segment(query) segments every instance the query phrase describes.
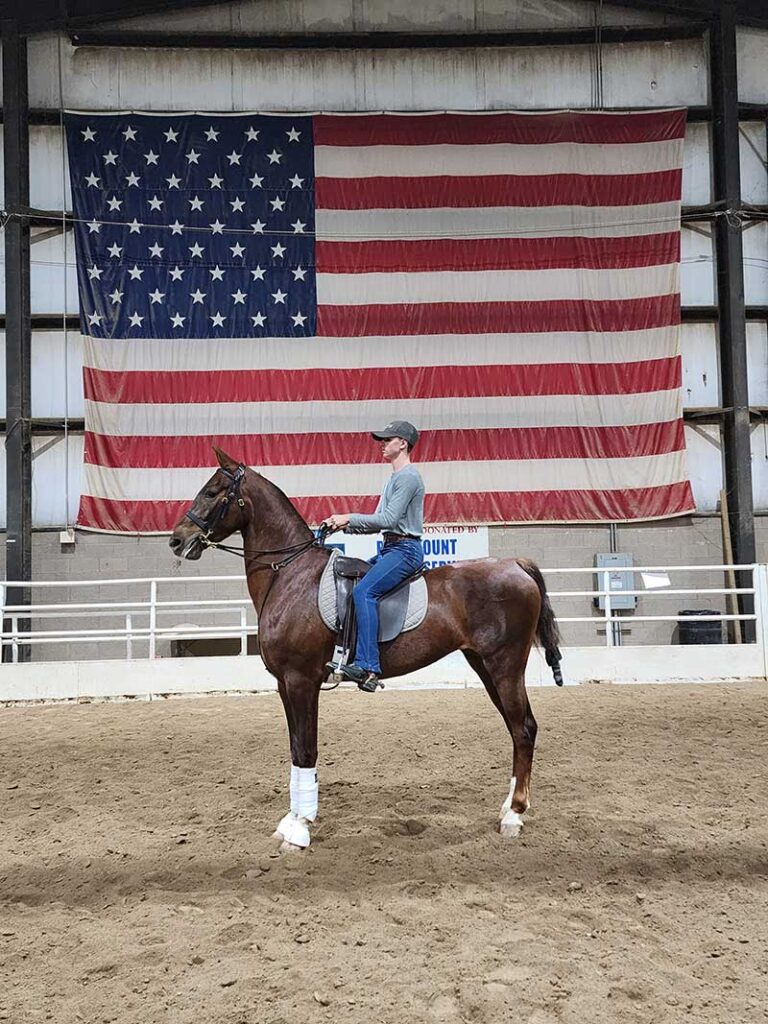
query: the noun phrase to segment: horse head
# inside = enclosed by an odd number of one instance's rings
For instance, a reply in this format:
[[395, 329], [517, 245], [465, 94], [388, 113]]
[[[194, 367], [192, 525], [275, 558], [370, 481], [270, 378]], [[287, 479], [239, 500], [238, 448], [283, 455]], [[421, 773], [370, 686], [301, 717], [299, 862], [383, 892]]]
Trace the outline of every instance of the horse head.
[[169, 542], [170, 547], [177, 556], [191, 560], [199, 559], [204, 548], [210, 544], [220, 542], [243, 527], [245, 520], [244, 511], [245, 503], [240, 491], [246, 470], [244, 465], [233, 459], [219, 448], [213, 447], [220, 467], [196, 495], [190, 508], [181, 518], [175, 527]]

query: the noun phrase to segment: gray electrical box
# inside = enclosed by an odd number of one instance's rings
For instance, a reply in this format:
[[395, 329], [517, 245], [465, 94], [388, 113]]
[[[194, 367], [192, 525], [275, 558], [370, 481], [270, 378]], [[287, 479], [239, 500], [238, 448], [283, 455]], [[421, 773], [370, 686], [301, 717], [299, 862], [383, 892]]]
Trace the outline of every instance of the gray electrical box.
[[[609, 569], [609, 585], [607, 589], [611, 592], [611, 610], [624, 609], [634, 609], [637, 604], [637, 597], [623, 592], [635, 590], [633, 563], [633, 556], [629, 554], [617, 553], [597, 553], [595, 557], [595, 568]], [[604, 574], [595, 574], [595, 590], [604, 590]], [[596, 607], [605, 610], [605, 596], [600, 596], [594, 599]]]

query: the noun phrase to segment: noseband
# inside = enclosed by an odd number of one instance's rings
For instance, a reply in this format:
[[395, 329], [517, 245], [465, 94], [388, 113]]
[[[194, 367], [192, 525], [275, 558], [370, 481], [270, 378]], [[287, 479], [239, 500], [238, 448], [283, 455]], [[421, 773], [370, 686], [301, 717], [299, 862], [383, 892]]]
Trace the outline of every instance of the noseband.
[[220, 471], [230, 480], [230, 484], [225, 495], [219, 504], [212, 509], [208, 516], [204, 519], [195, 514], [190, 508], [184, 515], [196, 526], [203, 531], [205, 541], [226, 514], [231, 503], [235, 500], [242, 509], [245, 503], [239, 492], [241, 484], [245, 474], [245, 467], [240, 463], [234, 473], [220, 466]]

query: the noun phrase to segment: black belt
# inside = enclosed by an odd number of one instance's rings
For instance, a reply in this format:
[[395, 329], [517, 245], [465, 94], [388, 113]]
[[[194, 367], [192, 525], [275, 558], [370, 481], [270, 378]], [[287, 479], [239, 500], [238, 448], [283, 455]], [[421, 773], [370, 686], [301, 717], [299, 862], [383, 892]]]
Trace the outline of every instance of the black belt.
[[391, 532], [384, 532], [383, 537], [385, 542], [396, 543], [404, 539], [421, 540], [420, 536], [404, 534], [400, 534]]

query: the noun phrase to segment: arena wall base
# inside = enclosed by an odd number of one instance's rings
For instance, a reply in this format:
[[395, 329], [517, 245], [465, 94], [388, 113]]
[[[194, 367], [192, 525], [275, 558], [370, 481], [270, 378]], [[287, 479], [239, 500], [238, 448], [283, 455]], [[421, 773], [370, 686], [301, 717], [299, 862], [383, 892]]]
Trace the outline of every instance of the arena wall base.
[[[0, 677], [0, 703], [15, 702], [148, 698], [215, 693], [255, 693], [275, 691], [277, 685], [258, 656], [139, 660], [65, 662], [4, 665]], [[594, 682], [633, 683], [724, 682], [748, 679], [766, 679], [765, 651], [762, 643], [744, 645], [564, 648], [562, 667], [566, 685]], [[476, 687], [482, 685], [459, 651], [436, 663], [411, 674], [386, 681], [386, 688], [394, 690]], [[528, 664], [527, 683], [531, 687], [553, 685], [551, 672], [539, 651], [533, 651]]]

